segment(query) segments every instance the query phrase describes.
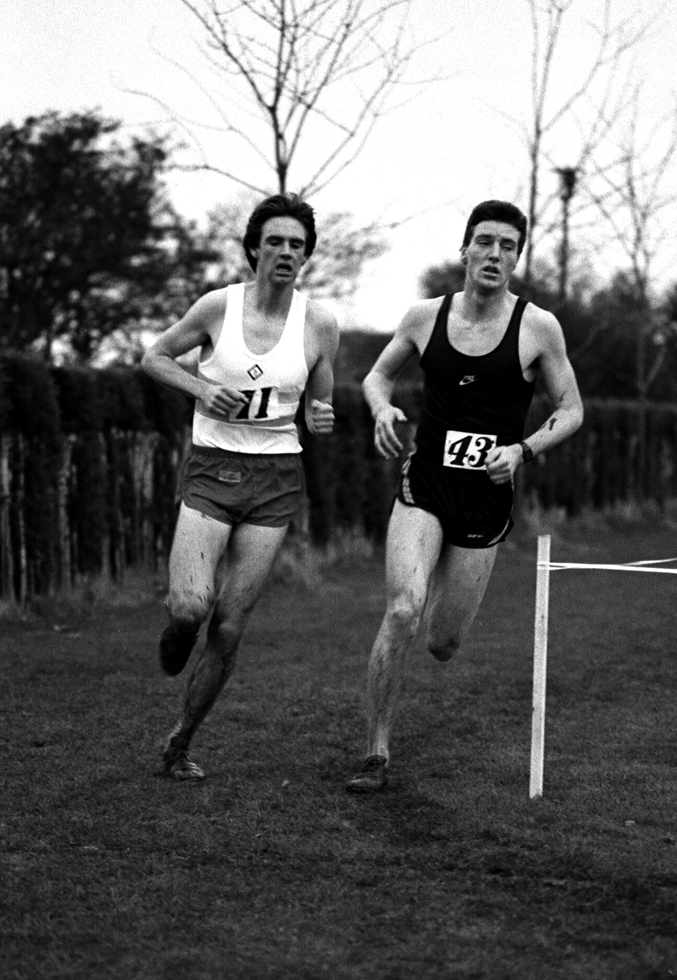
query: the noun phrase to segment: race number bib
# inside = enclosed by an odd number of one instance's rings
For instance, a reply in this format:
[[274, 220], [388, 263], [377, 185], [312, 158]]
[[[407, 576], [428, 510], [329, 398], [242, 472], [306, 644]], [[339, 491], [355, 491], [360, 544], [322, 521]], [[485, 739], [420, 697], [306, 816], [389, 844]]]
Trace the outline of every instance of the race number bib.
[[231, 421], [245, 421], [249, 422], [270, 419], [276, 419], [280, 417], [279, 391], [278, 387], [264, 387], [253, 390], [242, 390], [241, 393], [247, 398], [247, 402], [233, 414]]
[[459, 468], [470, 470], [478, 470], [484, 468], [489, 451], [496, 446], [497, 439], [495, 435], [472, 433], [452, 430], [448, 430], [446, 434], [443, 461], [444, 467]]

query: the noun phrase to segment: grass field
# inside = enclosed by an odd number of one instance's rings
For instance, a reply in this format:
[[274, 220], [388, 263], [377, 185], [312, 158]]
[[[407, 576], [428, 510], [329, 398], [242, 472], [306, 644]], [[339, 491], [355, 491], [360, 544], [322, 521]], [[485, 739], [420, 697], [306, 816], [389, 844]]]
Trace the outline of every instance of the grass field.
[[[124, 604], [44, 606], [41, 616], [3, 622], [1, 704], [5, 735], [1, 813], [2, 977], [19, 979], [236, 980], [419, 980], [666, 980], [677, 975], [677, 583], [675, 576], [563, 571], [552, 576], [544, 798], [528, 799], [536, 537], [524, 535], [502, 551], [479, 618], [462, 656], [447, 666], [416, 650], [393, 751], [391, 784], [382, 795], [366, 798], [345, 793], [344, 783], [363, 755], [363, 696], [366, 660], [383, 608], [382, 561], [349, 558], [326, 568], [313, 583], [275, 581], [253, 617], [232, 684], [195, 740], [193, 755], [209, 772], [203, 785], [178, 785], [154, 777], [162, 738], [175, 720], [184, 681], [163, 678], [156, 664], [156, 636], [166, 620], [159, 596]], [[675, 531], [583, 526], [553, 540], [554, 560], [626, 561], [677, 555]]]

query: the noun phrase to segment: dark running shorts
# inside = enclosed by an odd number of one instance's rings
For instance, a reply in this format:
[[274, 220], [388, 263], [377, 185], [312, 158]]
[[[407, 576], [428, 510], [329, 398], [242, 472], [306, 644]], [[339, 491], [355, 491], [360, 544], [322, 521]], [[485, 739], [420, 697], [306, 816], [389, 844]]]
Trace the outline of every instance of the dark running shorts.
[[513, 488], [511, 483], [494, 485], [485, 472], [466, 473], [432, 463], [414, 452], [406, 460], [401, 471], [396, 494], [399, 501], [408, 506], [415, 506], [432, 514], [441, 522], [445, 542], [465, 548], [488, 548], [506, 539], [514, 524], [512, 517]]
[[304, 499], [305, 486], [303, 465], [299, 453], [271, 454], [249, 454], [193, 445], [183, 469], [181, 498], [187, 506], [224, 523], [233, 525], [243, 523], [271, 527], [283, 527], [290, 523], [300, 510]]

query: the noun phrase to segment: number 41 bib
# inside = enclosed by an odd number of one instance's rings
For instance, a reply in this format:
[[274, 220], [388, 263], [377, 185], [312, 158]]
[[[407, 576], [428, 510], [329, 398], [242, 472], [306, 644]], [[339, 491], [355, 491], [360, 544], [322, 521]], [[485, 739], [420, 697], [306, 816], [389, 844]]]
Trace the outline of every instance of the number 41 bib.
[[448, 430], [446, 434], [443, 461], [443, 466], [471, 470], [478, 470], [484, 468], [489, 451], [496, 446], [497, 439], [495, 435], [472, 433], [452, 430]]

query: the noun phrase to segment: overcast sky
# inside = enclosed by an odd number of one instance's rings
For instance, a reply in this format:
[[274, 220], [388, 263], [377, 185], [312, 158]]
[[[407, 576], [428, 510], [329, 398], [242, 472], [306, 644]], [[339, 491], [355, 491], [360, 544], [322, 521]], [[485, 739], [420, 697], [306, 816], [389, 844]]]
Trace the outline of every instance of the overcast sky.
[[[405, 103], [382, 120], [358, 160], [312, 202], [317, 209], [350, 209], [363, 221], [407, 219], [393, 235], [391, 252], [372, 266], [353, 306], [338, 311], [343, 322], [391, 330], [417, 294], [417, 280], [425, 267], [457, 256], [467, 212], [479, 201], [491, 197], [507, 198], [526, 208], [527, 159], [518, 123], [529, 119], [531, 30], [527, 0], [414, 0], [413, 34], [419, 41], [443, 32], [444, 40], [429, 47], [412, 66], [411, 79], [430, 77], [442, 80], [404, 90]], [[177, 0], [0, 0], [0, 120], [18, 121], [52, 108], [64, 112], [96, 107], [134, 129], [168, 122], [157, 102], [133, 93], [144, 92], [195, 116], [204, 113], [198, 91], [173, 61], [199, 73], [201, 59], [195, 40], [199, 36], [194, 19]], [[635, 77], [643, 79], [642, 120], [647, 127], [663, 115], [677, 94], [677, 4], [645, 0], [644, 13], [660, 12], [660, 28], [633, 51]], [[576, 0], [554, 72], [554, 100], [567, 92], [588, 63], [591, 39], [582, 18], [601, 10], [601, 0]], [[181, 211], [197, 216], [238, 192], [236, 185], [221, 178], [193, 176], [172, 184], [172, 197]], [[561, 126], [557, 150], [558, 166], [571, 164], [580, 138], [574, 125]], [[203, 142], [211, 155], [242, 153], [221, 135], [204, 133]], [[666, 245], [656, 267], [661, 276], [672, 276], [677, 250]], [[614, 0], [614, 13], [630, 12], [638, 6], [633, 0]], [[596, 273], [602, 279], [612, 259], [597, 257]], [[556, 176], [544, 173], [545, 190], [556, 188]]]

